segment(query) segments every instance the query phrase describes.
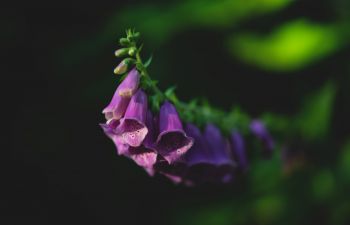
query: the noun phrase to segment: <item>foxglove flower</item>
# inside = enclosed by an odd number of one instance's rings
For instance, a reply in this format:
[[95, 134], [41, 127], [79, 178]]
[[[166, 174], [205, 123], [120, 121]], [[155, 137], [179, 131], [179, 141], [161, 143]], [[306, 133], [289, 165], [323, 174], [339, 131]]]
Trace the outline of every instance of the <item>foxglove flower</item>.
[[230, 182], [233, 178], [233, 172], [235, 164], [230, 153], [228, 141], [223, 138], [221, 134], [219, 129], [215, 126], [211, 124], [208, 124], [205, 129], [204, 133], [204, 137], [207, 142], [211, 157], [211, 163], [218, 168], [215, 174], [214, 178], [216, 178], [223, 182]]
[[157, 154], [155, 148], [154, 150], [155, 134], [155, 130], [153, 116], [150, 110], [147, 112], [146, 125], [148, 129], [148, 132], [142, 144], [138, 147], [134, 147], [130, 146], [129, 149], [129, 156], [140, 166], [144, 167], [149, 174], [154, 175], [153, 166], [155, 163], [157, 158]]
[[244, 172], [248, 169], [248, 164], [247, 157], [246, 153], [244, 140], [241, 134], [237, 131], [233, 131], [230, 138], [231, 140], [231, 145], [234, 158], [235, 158], [239, 169]]
[[147, 126], [145, 125], [147, 112], [147, 96], [142, 90], [138, 90], [132, 97], [125, 113], [124, 117], [121, 119], [120, 124], [116, 129], [116, 133], [122, 136], [124, 142], [130, 146], [135, 147], [140, 146], [148, 132]]
[[263, 143], [264, 147], [264, 152], [263, 152], [266, 156], [270, 156], [271, 155], [275, 145], [274, 141], [272, 137], [265, 126], [262, 121], [258, 120], [253, 120], [250, 124], [250, 129], [253, 134]]
[[138, 87], [139, 83], [140, 76], [137, 70], [133, 68], [128, 74], [118, 87], [114, 94], [114, 95], [110, 103], [103, 111], [104, 114], [107, 121], [112, 120], [110, 119], [118, 120], [123, 116], [126, 110], [132, 95], [135, 93]]
[[156, 148], [159, 154], [163, 156], [166, 161], [170, 164], [179, 159], [182, 155], [186, 153], [188, 149], [193, 145], [193, 139], [187, 136], [183, 129], [179, 116], [174, 106], [170, 103], [166, 101], [160, 108], [159, 119], [159, 134], [156, 143]]
[[192, 183], [197, 183], [210, 182], [215, 174], [216, 167], [212, 160], [212, 155], [205, 139], [200, 130], [195, 125], [191, 124], [187, 124], [185, 128], [186, 134], [194, 139], [194, 143], [193, 145], [184, 156], [186, 164], [187, 164], [188, 168], [186, 175], [186, 179], [192, 181]]
[[209, 151], [206, 141], [200, 131], [199, 128], [192, 124], [187, 124], [185, 128], [186, 134], [194, 139], [194, 143], [193, 145], [184, 156], [185, 159], [188, 166], [192, 166], [200, 164], [210, 164], [211, 162], [211, 154]]

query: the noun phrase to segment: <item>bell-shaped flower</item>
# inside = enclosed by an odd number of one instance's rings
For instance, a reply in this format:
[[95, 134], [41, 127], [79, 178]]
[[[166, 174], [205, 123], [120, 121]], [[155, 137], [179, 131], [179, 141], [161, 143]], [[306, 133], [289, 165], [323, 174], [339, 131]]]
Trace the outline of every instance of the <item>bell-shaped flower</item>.
[[146, 136], [148, 132], [147, 126], [145, 125], [147, 113], [147, 105], [148, 103], [146, 94], [142, 90], [138, 90], [132, 97], [126, 111], [124, 117], [120, 121], [120, 125], [116, 129], [117, 134], [121, 135], [125, 143], [132, 147], [136, 147], [140, 146]]
[[116, 90], [110, 103], [103, 111], [104, 114], [107, 121], [112, 119], [119, 120], [124, 114], [127, 108], [132, 95], [136, 92], [139, 84], [140, 75], [136, 69], [132, 69], [118, 87]]
[[143, 142], [140, 146], [136, 147], [129, 146], [129, 157], [133, 159], [138, 165], [144, 167], [147, 172], [151, 175], [153, 174], [153, 166], [156, 162], [157, 156], [156, 150], [154, 149], [155, 137], [155, 130], [153, 116], [150, 110], [148, 110], [146, 118], [146, 126], [148, 130], [148, 132]]
[[204, 137], [207, 143], [211, 157], [211, 163], [218, 168], [216, 172], [214, 177], [217, 181], [224, 182], [228, 182], [232, 180], [233, 176], [233, 171], [235, 164], [230, 153], [229, 148], [229, 144], [227, 140], [222, 136], [220, 131], [217, 127], [212, 124], [208, 124], [205, 129], [204, 133]]
[[159, 134], [156, 143], [156, 148], [159, 154], [163, 156], [166, 161], [170, 164], [174, 162], [179, 159], [182, 155], [186, 153], [193, 144], [193, 139], [187, 136], [183, 129], [179, 116], [174, 106], [170, 103], [166, 101], [160, 108], [159, 117]]
[[211, 162], [211, 157], [206, 141], [200, 131], [199, 128], [194, 125], [189, 123], [190, 124], [187, 124], [185, 128], [186, 134], [194, 139], [194, 143], [193, 145], [184, 156], [187, 165], [190, 166], [201, 164], [210, 164]]
[[213, 163], [212, 159], [212, 155], [209, 148], [207, 143], [199, 128], [192, 124], [187, 124], [185, 128], [186, 134], [194, 139], [194, 143], [193, 145], [184, 156], [185, 161], [188, 168], [186, 174], [186, 180], [193, 181], [191, 182], [197, 184], [201, 183], [213, 181], [213, 177], [217, 168]]

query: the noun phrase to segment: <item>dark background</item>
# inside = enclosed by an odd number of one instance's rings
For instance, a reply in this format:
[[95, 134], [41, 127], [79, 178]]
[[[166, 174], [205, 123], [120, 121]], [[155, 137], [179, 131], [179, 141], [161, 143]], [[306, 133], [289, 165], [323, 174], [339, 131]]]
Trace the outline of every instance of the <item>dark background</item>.
[[[288, 220], [290, 224], [336, 224], [349, 224], [348, 183], [340, 181], [337, 165], [349, 136], [347, 121], [349, 113], [349, 97], [350, 47], [345, 44], [319, 59], [306, 64], [301, 68], [276, 71], [250, 64], [230, 55], [226, 50], [225, 37], [246, 30], [255, 31], [262, 35], [267, 34], [286, 21], [301, 17], [317, 23], [347, 23], [346, 3], [339, 1], [296, 1], [277, 12], [239, 21], [232, 26], [193, 24], [162, 36], [155, 25], [153, 30], [145, 30], [140, 13], [136, 19], [132, 8], [141, 11], [151, 6], [169, 9], [181, 5], [181, 1], [134, 1], [95, 2], [78, 1], [70, 2], [22, 2], [1, 8], [1, 54], [3, 59], [1, 76], [5, 135], [3, 152], [9, 154], [4, 165], [4, 194], [2, 224], [198, 224], [273, 224]], [[279, 115], [291, 121], [302, 107], [306, 98], [321, 88], [329, 81], [335, 84], [336, 90], [326, 135], [319, 139], [310, 140], [297, 132], [287, 135], [306, 157], [306, 167], [287, 177], [277, 175], [275, 185], [264, 187], [261, 180], [262, 190], [256, 190], [248, 175], [231, 185], [190, 188], [174, 185], [160, 175], [150, 179], [147, 174], [127, 159], [116, 155], [113, 144], [104, 135], [98, 124], [104, 120], [101, 110], [108, 103], [117, 83], [112, 71], [119, 61], [112, 54], [118, 47], [117, 40], [128, 26], [134, 26], [144, 34], [144, 58], [153, 53], [154, 58], [150, 71], [164, 89], [176, 83], [178, 96], [186, 101], [194, 97], [205, 97], [215, 106], [228, 110], [237, 103], [253, 117], [268, 112]], [[304, 186], [315, 174], [315, 181], [309, 185], [316, 186], [316, 195], [309, 192]], [[330, 187], [326, 195], [317, 195], [318, 185]], [[284, 143], [286, 135], [277, 132], [277, 137]], [[270, 177], [275, 177], [276, 170], [269, 171]], [[346, 39], [348, 32], [344, 32], [342, 37]], [[272, 211], [282, 207], [282, 211]]]

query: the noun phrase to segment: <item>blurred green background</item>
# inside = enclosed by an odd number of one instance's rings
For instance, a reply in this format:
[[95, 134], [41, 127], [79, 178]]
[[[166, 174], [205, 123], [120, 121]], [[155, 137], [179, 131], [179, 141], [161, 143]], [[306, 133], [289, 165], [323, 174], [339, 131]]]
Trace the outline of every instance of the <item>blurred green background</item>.
[[[166, 224], [173, 225], [314, 224], [350, 225], [350, 136], [348, 118], [350, 111], [350, 2], [346, 0], [215, 0], [190, 0], [148, 1], [108, 2], [24, 2], [18, 5], [6, 6], [1, 9], [1, 53], [5, 59], [2, 81], [7, 115], [4, 121], [9, 134], [5, 140], [10, 154], [4, 183], [9, 185], [4, 203], [6, 224]], [[262, 117], [278, 142], [278, 148], [270, 160], [261, 159], [256, 143], [248, 141], [247, 150], [251, 160], [248, 174], [236, 179], [234, 184], [226, 186], [209, 185], [196, 188], [177, 186], [160, 176], [151, 178], [129, 160], [116, 155], [112, 144], [97, 125], [104, 120], [101, 110], [109, 101], [118, 82], [112, 71], [119, 62], [112, 54], [118, 47], [118, 39], [130, 26], [141, 32], [144, 45], [143, 58], [154, 55], [149, 71], [163, 90], [172, 85], [177, 85], [177, 96], [186, 101], [196, 97], [208, 99], [213, 106], [226, 110], [239, 107], [253, 117]]]

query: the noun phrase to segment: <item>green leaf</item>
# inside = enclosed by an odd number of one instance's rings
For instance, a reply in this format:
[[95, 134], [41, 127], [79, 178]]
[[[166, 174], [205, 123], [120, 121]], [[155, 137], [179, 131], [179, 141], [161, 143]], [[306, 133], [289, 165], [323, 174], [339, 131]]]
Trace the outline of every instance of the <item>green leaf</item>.
[[144, 64], [144, 65], [146, 68], [151, 64], [153, 57], [153, 55], [151, 55], [148, 59]]

